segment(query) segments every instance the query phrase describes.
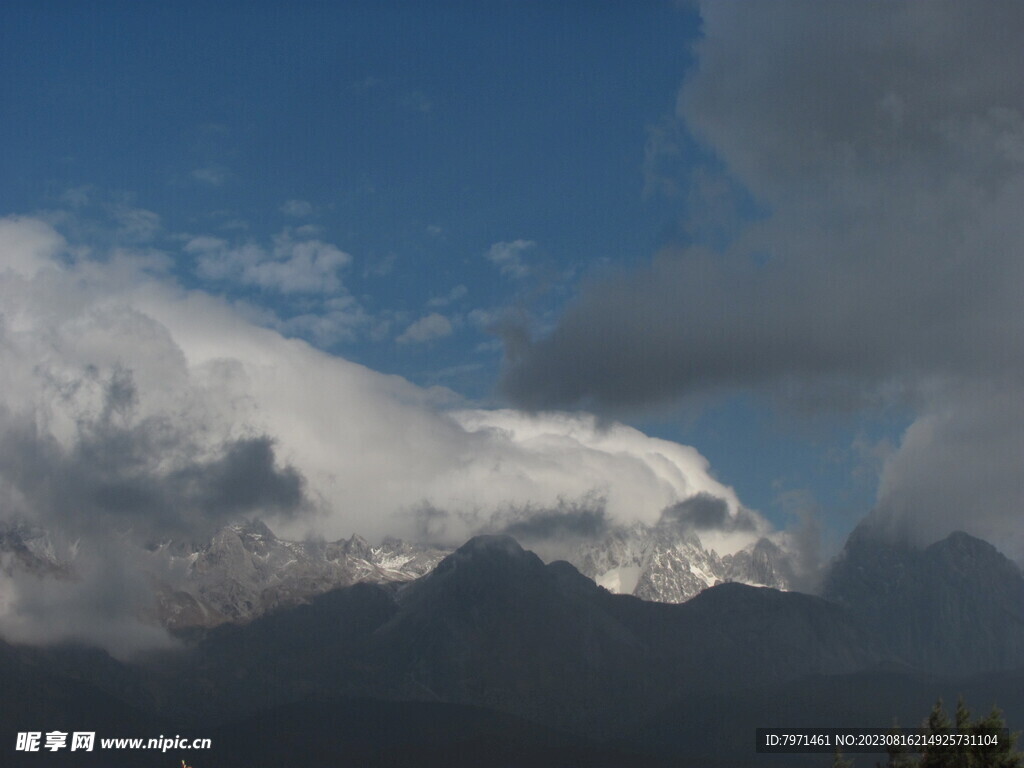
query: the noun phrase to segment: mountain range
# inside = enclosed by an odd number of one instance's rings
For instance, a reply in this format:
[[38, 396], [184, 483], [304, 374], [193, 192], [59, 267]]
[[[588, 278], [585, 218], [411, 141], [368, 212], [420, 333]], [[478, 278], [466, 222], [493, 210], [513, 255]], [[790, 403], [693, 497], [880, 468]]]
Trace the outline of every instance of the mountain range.
[[[279, 538], [262, 521], [254, 520], [224, 527], [205, 544], [169, 540], [152, 544], [146, 554], [155, 584], [156, 602], [152, 619], [169, 628], [210, 627], [227, 622], [245, 622], [281, 606], [298, 604], [327, 591], [361, 582], [385, 583], [410, 581], [426, 574], [452, 551], [448, 548], [387, 538], [373, 546], [357, 535], [331, 542], [321, 540], [291, 541]], [[709, 587], [728, 582], [787, 589], [794, 583], [794, 558], [766, 537], [735, 553], [721, 556], [705, 547], [693, 531], [671, 526], [638, 524], [611, 529], [599, 537], [564, 547], [566, 559], [585, 575], [615, 594], [629, 594], [650, 601], [681, 604]], [[72, 552], [61, 556], [45, 531], [25, 525], [0, 528], [0, 567], [56, 576], [70, 576], [76, 571]], [[184, 574], [182, 578], [168, 580], [168, 573]]]
[[[0, 646], [0, 667], [6, 682], [0, 701], [5, 725], [50, 724], [111, 713], [103, 725], [216, 735], [216, 765], [280, 764], [289, 755], [303, 765], [469, 765], [473, 759], [495, 765], [828, 765], [829, 755], [761, 757], [753, 753], [754, 727], [808, 725], [889, 726], [894, 716], [912, 726], [938, 696], [974, 695], [973, 707], [1002, 706], [1012, 727], [1024, 721], [1024, 578], [1018, 568], [987, 543], [958, 532], [924, 550], [896, 544], [856, 530], [827, 575], [822, 597], [731, 582], [709, 587], [683, 603], [661, 603], [609, 592], [566, 561], [546, 563], [508, 536], [475, 537], [416, 578], [407, 568], [421, 554], [397, 544], [376, 554], [355, 539], [349, 548], [371, 567], [371, 578], [295, 601], [268, 602], [245, 622], [223, 621], [214, 626], [190, 625], [185, 648], [124, 664], [93, 648]], [[203, 552], [175, 555], [209, 561], [201, 573], [253, 577], [241, 552], [263, 552], [268, 562], [280, 544], [254, 528]], [[280, 758], [262, 763], [258, 755], [274, 753]]]
[[[227, 621], [246, 621], [282, 605], [294, 605], [329, 590], [362, 582], [384, 583], [408, 581], [425, 575], [453, 550], [440, 546], [416, 544], [389, 537], [374, 547], [358, 536], [333, 542], [297, 542], [280, 539], [260, 520], [222, 528], [207, 545], [187, 548], [169, 541], [158, 546], [155, 554], [186, 565], [187, 579], [174, 587], [161, 585], [158, 615], [168, 627], [211, 626]], [[765, 537], [737, 553], [722, 557], [703, 546], [698, 536], [690, 530], [639, 524], [610, 530], [600, 537], [566, 547], [566, 559], [597, 584], [616, 594], [630, 594], [653, 602], [682, 603], [715, 584], [733, 582], [787, 589], [794, 582], [792, 557]]]
[[646, 600], [670, 603], [685, 602], [709, 587], [728, 582], [789, 589], [795, 581], [793, 557], [768, 538], [762, 538], [735, 553], [723, 556], [705, 547], [696, 532], [667, 525], [650, 525], [636, 523], [628, 527], [613, 529], [599, 539], [582, 543], [573, 548], [568, 560], [583, 573], [613, 593], [633, 595]]

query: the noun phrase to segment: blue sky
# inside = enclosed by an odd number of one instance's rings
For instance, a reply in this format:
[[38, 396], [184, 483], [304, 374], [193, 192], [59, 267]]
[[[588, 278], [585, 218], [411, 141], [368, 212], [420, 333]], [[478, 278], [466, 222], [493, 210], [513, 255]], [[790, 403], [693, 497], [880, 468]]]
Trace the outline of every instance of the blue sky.
[[[940, 353], [919, 353], [948, 332], [927, 315], [958, 283], [953, 273], [915, 304], [911, 287], [892, 298], [859, 295], [864, 286], [892, 285], [931, 268], [909, 257], [899, 231], [923, 233], [910, 247], [925, 253], [930, 219], [976, 218], [974, 210], [951, 202], [968, 183], [993, 195], [993, 211], [1016, 190], [965, 171], [937, 182], [948, 193], [876, 228], [890, 239], [870, 240], [875, 211], [895, 211], [886, 190], [918, 190], [935, 183], [929, 167], [961, 168], [960, 125], [1016, 137], [1019, 93], [978, 87], [979, 102], [960, 104], [949, 94], [913, 100], [944, 82], [903, 10], [826, 11], [812, 24], [800, 8], [756, 13], [665, 2], [635, 3], [21, 2], [7, 3], [0, 31], [0, 214], [42, 217], [78, 247], [163, 254], [178, 285], [224, 297], [252, 321], [307, 340], [329, 353], [426, 386], [443, 386], [479, 405], [592, 409], [657, 436], [695, 446], [744, 503], [786, 528], [800, 511], [817, 510], [829, 538], [844, 534], [889, 491], [929, 462], [900, 455], [904, 431], [925, 417], [954, 419], [966, 390]], [[934, 38], [969, 61], [1001, 24]], [[848, 297], [866, 316], [863, 334], [843, 335], [859, 321], [829, 314]], [[962, 74], [973, 86], [1001, 82], [993, 73], [970, 64]], [[922, 20], [940, 30], [955, 28], [945, 5]], [[950, 361], [980, 346], [973, 337], [951, 341]], [[988, 159], [1017, 179], [1013, 153]], [[520, 365], [502, 344], [528, 338]], [[967, 229], [948, 239], [983, 243], [985, 233]], [[830, 274], [853, 288], [829, 300]], [[1001, 260], [986, 271], [997, 282], [1013, 271]], [[603, 386], [629, 376], [661, 384]], [[885, 44], [872, 35], [872, 23], [893, 33]], [[658, 360], [694, 361], [686, 372]], [[933, 126], [953, 126], [932, 146]], [[869, 318], [903, 318], [876, 329]], [[877, 160], [896, 146], [895, 163]], [[866, 128], [858, 119], [882, 108]]]
[[[64, 205], [76, 189], [95, 207], [119, 202], [158, 214], [164, 235], [215, 234], [235, 242], [266, 241], [287, 227], [316, 226], [318, 236], [354, 257], [343, 282], [369, 313], [403, 313], [413, 320], [448, 296], [463, 316], [474, 308], [490, 312], [520, 302], [531, 311], [552, 312], [571, 294], [578, 279], [603, 262], [623, 263], [646, 258], [671, 229], [671, 208], [644, 194], [643, 160], [648, 128], [669, 115], [698, 22], [693, 15], [665, 5], [548, 8], [540, 4], [296, 4], [128, 4], [16, 3], [4, 31], [3, 96], [10, 117], [3, 125], [3, 210], [14, 213]], [[497, 354], [470, 352], [490, 337], [467, 327], [450, 339], [426, 346], [367, 343], [366, 338], [321, 340], [323, 347], [422, 382], [445, 380], [444, 369], [482, 363], [490, 370], [452, 383], [476, 397], [487, 395]], [[494, 243], [524, 241], [531, 280], [512, 278], [483, 257]], [[222, 284], [215, 287], [288, 313], [282, 297]], [[176, 253], [183, 282], [197, 280], [188, 256]]]

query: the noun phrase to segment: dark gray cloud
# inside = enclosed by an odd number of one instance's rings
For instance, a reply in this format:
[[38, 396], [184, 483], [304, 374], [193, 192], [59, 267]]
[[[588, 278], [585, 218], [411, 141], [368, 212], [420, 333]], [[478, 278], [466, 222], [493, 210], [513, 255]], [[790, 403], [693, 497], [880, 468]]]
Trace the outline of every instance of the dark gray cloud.
[[427, 503], [421, 503], [408, 512], [413, 521], [417, 540], [445, 546], [460, 546], [467, 537], [480, 534], [503, 534], [512, 536], [525, 546], [533, 548], [550, 559], [564, 556], [566, 547], [583, 540], [597, 539], [607, 533], [614, 525], [608, 515], [605, 498], [591, 492], [571, 501], [561, 498], [554, 506], [506, 506], [486, 516], [479, 511], [469, 512], [455, 512]]
[[573, 551], [580, 545], [597, 542], [614, 530], [622, 528], [622, 524], [610, 518], [607, 508], [607, 499], [596, 493], [589, 493], [574, 499], [560, 498], [557, 504], [550, 506], [525, 506], [505, 509], [495, 514], [484, 530], [490, 532], [511, 535], [547, 562], [571, 559]]
[[725, 532], [741, 531], [752, 532], [758, 530], [758, 521], [753, 514], [741, 507], [735, 516], [730, 515], [728, 505], [725, 500], [706, 493], [699, 494], [665, 509], [659, 521], [659, 525], [692, 529], [698, 532], [713, 530]]
[[771, 212], [723, 253], [691, 248], [667, 249], [645, 270], [588, 286], [550, 334], [512, 348], [503, 387], [517, 403], [532, 408], [643, 405], [703, 392], [756, 387], [805, 395], [812, 389], [857, 408], [908, 378], [1005, 368], [1005, 348], [1023, 331], [1016, 288], [1024, 274], [1018, 254], [1024, 233], [1017, 211], [1024, 187], [1024, 82], [1010, 74], [1024, 70], [1024, 6], [991, 3], [983, 13], [958, 3], [886, 4], [791, 3], [756, 6], [711, 2], [704, 10], [706, 38], [698, 47], [699, 69], [682, 90], [678, 106], [681, 123], [720, 156], [728, 171]]
[[523, 542], [554, 539], [578, 538], [589, 539], [596, 538], [608, 532], [609, 523], [603, 506], [592, 508], [580, 507], [535, 511], [522, 518], [508, 524], [501, 532], [510, 535]]
[[[764, 215], [734, 233], [732, 242], [668, 247], [642, 269], [586, 285], [551, 332], [535, 338], [518, 328], [508, 352], [503, 389], [515, 403], [534, 409], [582, 406], [612, 411], [745, 391], [761, 393], [793, 406], [855, 411], [898, 402], [919, 417], [885, 467], [878, 505], [913, 528], [938, 537], [967, 521], [991, 537], [1020, 524], [1019, 447], [1024, 421], [1013, 404], [1024, 387], [1024, 357], [1015, 353], [1024, 334], [1020, 286], [1024, 284], [1024, 78], [1024, 5], [1017, 3], [838, 3], [792, 2], [758, 4], [715, 1], [702, 6], [705, 36], [696, 48], [697, 67], [679, 92], [679, 128], [718, 156], [723, 180], [750, 191]], [[722, 219], [719, 200], [690, 199], [684, 217]]]
[[0, 523], [36, 527], [46, 536], [57, 562], [67, 565], [67, 574], [59, 578], [16, 568], [0, 577], [0, 635], [20, 642], [47, 643], [71, 640], [100, 645], [116, 655], [127, 657], [141, 648], [170, 647], [175, 643], [156, 622], [152, 584], [155, 578], [174, 584], [181, 576], [164, 561], [150, 555], [146, 546], [170, 539], [202, 545], [215, 530], [246, 515], [293, 517], [312, 507], [305, 494], [303, 478], [293, 467], [277, 465], [273, 441], [265, 435], [231, 439], [207, 445], [201, 424], [182, 416], [136, 416], [139, 397], [130, 370], [117, 366], [105, 376], [88, 367], [83, 378], [62, 380], [59, 389], [70, 403], [88, 389], [102, 388], [95, 412], [83, 403], [76, 411], [73, 433], [62, 440], [42, 426], [40, 413], [16, 413], [0, 409]]
[[[642, 272], [589, 286], [549, 335], [526, 343], [521, 334], [510, 351], [503, 382], [505, 392], [521, 406], [536, 409], [578, 406], [612, 409], [671, 401], [686, 396], [758, 388], [798, 400], [813, 396], [840, 408], [859, 408], [913, 388], [927, 376], [988, 376], [1024, 373], [1024, 362], [1006, 355], [1024, 330], [1017, 293], [1024, 271], [1014, 243], [1000, 243], [989, 252], [940, 250], [900, 232], [882, 252], [866, 241], [880, 237], [880, 231], [865, 234], [858, 249], [870, 255], [844, 254], [851, 244], [827, 243], [827, 232], [810, 232], [805, 225], [803, 237], [821, 237], [811, 253], [788, 252], [790, 256], [761, 265], [699, 250], [664, 252]], [[954, 244], [968, 233], [947, 232]], [[988, 237], [975, 231], [978, 249]], [[1023, 184], [1003, 194], [1024, 194]], [[1019, 224], [1008, 219], [1007, 227], [1020, 230]]]
[[213, 451], [199, 448], [186, 426], [161, 416], [134, 420], [132, 410], [137, 397], [130, 372], [119, 368], [106, 380], [102, 411], [96, 416], [81, 415], [74, 439], [66, 446], [50, 433], [40, 430], [34, 419], [7, 417], [0, 438], [0, 475], [6, 491], [5, 516], [20, 516], [69, 535], [106, 538], [115, 530], [144, 542], [154, 538], [181, 537], [202, 539], [219, 527], [249, 513], [292, 516], [308, 508], [301, 475], [293, 468], [276, 466], [272, 440], [264, 435], [226, 441]]
[[191, 500], [206, 517], [221, 519], [253, 512], [292, 513], [301, 509], [304, 501], [302, 476], [292, 467], [276, 468], [272, 439], [265, 436], [237, 440], [224, 446], [224, 452], [220, 458], [204, 464], [193, 464], [175, 473], [170, 480], [178, 486], [180, 495]]

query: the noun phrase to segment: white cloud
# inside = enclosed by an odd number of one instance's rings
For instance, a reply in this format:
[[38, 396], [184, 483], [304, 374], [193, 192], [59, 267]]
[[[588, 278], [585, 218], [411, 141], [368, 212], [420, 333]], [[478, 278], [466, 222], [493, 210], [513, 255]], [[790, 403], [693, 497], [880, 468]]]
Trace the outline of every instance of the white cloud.
[[193, 237], [185, 246], [185, 251], [196, 257], [196, 272], [202, 278], [218, 281], [235, 281], [243, 284], [283, 293], [335, 293], [343, 289], [338, 273], [352, 262], [351, 256], [331, 244], [315, 239], [296, 239], [294, 230], [286, 229], [273, 238], [273, 245], [269, 250], [253, 242], [235, 247], [224, 239], [207, 236]]
[[[624, 425], [600, 423], [591, 415], [472, 410], [446, 412], [453, 396], [442, 388], [422, 389], [399, 377], [381, 374], [255, 324], [226, 301], [201, 291], [186, 291], [127, 251], [91, 258], [67, 256], [77, 250], [45, 223], [24, 217], [0, 220], [0, 306], [0, 522], [16, 515], [78, 539], [83, 580], [73, 583], [0, 582], [0, 634], [13, 639], [48, 641], [75, 638], [103, 645], [115, 653], [168, 644], [166, 635], [137, 621], [147, 602], [137, 547], [147, 531], [193, 529], [197, 536], [234, 514], [220, 506], [189, 511], [167, 503], [144, 504], [126, 511], [119, 495], [95, 496], [85, 505], [75, 483], [100, 484], [126, 475], [140, 491], [155, 494], [161, 482], [222, 464], [226, 445], [264, 445], [288, 485], [293, 470], [301, 474], [305, 514], [263, 507], [263, 515], [282, 535], [336, 538], [357, 532], [373, 540], [389, 534], [414, 538], [425, 533], [424, 509], [434, 509], [428, 528], [433, 538], [455, 545], [515, 507], [556, 508], [566, 499], [603, 496], [612, 522], [656, 521], [665, 507], [703, 491], [722, 497], [734, 513], [739, 504], [732, 490], [712, 478], [705, 459], [692, 448], [652, 438]], [[405, 332], [421, 340], [451, 331], [448, 319], [428, 315]], [[359, 323], [359, 307], [338, 298], [326, 319], [290, 322]], [[205, 236], [189, 243], [196, 254], [223, 253], [226, 243]]]
[[511, 410], [470, 410], [451, 414], [458, 424], [472, 437], [480, 459], [463, 463], [454, 468], [457, 493], [464, 497], [491, 500], [483, 509], [532, 505], [555, 507], [559, 498], [578, 499], [593, 493], [604, 498], [613, 523], [628, 523], [639, 520], [653, 525], [666, 507], [702, 492], [724, 499], [732, 516], [738, 513], [740, 504], [733, 490], [711, 477], [708, 462], [695, 448], [647, 436], [635, 429], [619, 423], [602, 423], [591, 414], [550, 412], [533, 415]]
[[287, 336], [298, 336], [309, 340], [318, 347], [329, 347], [338, 343], [355, 341], [362, 330], [372, 323], [372, 319], [355, 298], [350, 296], [344, 296], [331, 299], [323, 303], [318, 312], [302, 314], [264, 324], [277, 329]]
[[664, 120], [657, 124], [648, 126], [642, 168], [644, 182], [642, 195], [646, 198], [659, 195], [671, 198], [678, 197], [681, 192], [679, 178], [685, 167], [685, 156], [681, 148], [681, 128], [676, 120]]
[[95, 195], [96, 189], [91, 185], [82, 185], [75, 187], [71, 187], [67, 189], [59, 196], [59, 200], [74, 209], [82, 208], [88, 205], [92, 200]]
[[0, 274], [10, 272], [22, 278], [32, 278], [42, 269], [55, 266], [54, 256], [63, 250], [66, 245], [64, 239], [50, 226], [41, 220], [25, 217], [9, 217], [0, 219], [0, 242], [4, 248], [0, 262]]
[[453, 323], [446, 317], [438, 313], [431, 313], [417, 320], [408, 326], [403, 333], [395, 339], [399, 344], [411, 343], [421, 343], [434, 340], [448, 336], [453, 333]]
[[492, 245], [485, 255], [488, 260], [495, 264], [503, 275], [516, 279], [522, 279], [530, 273], [530, 267], [523, 262], [523, 254], [537, 246], [535, 242], [521, 239], [509, 242], [499, 242]]
[[[300, 469], [323, 508], [320, 515], [286, 524], [334, 537], [356, 531], [375, 538], [387, 533], [414, 534], [414, 520], [408, 515], [425, 502], [457, 513], [450, 526], [453, 538], [472, 528], [474, 518], [514, 504], [549, 504], [595, 491], [608, 497], [609, 512], [617, 520], [656, 520], [665, 506], [703, 491], [726, 498], [732, 511], [739, 506], [732, 490], [710, 477], [706, 461], [695, 449], [649, 437], [632, 428], [580, 414], [466, 410], [451, 414], [437, 408], [434, 396], [399, 377], [381, 374], [250, 322], [225, 301], [202, 291], [184, 291], [167, 278], [135, 268], [130, 260], [61, 262], [64, 240], [49, 226], [31, 219], [1, 219], [0, 250], [5, 264], [25, 262], [32, 268], [0, 275], [5, 320], [0, 337], [0, 427], [8, 428], [12, 414], [32, 414], [62, 445], [74, 440], [76, 419], [83, 413], [103, 410], [104, 389], [73, 382], [99, 381], [119, 367], [130, 372], [138, 395], [133, 418], [168, 417], [195, 433], [198, 442], [209, 447], [230, 436], [267, 434], [273, 437], [280, 461]], [[353, 308], [342, 300], [331, 307], [341, 314]]]
[[427, 302], [427, 307], [443, 307], [457, 301], [465, 296], [469, 292], [465, 285], [459, 284], [452, 288], [446, 295], [432, 298]]
[[470, 322], [480, 330], [487, 331], [496, 326], [507, 314], [507, 310], [499, 309], [491, 309], [475, 308], [468, 313], [467, 318]]
[[225, 168], [218, 166], [210, 166], [192, 170], [190, 175], [193, 180], [216, 187], [223, 186], [230, 176], [229, 172]]
[[135, 244], [147, 243], [153, 240], [160, 231], [162, 226], [159, 215], [151, 211], [124, 205], [114, 205], [111, 210], [111, 214], [117, 225], [116, 235], [120, 240]]
[[315, 209], [313, 205], [307, 201], [295, 199], [289, 199], [281, 207], [281, 212], [288, 216], [299, 218], [307, 218], [311, 216], [315, 213]]

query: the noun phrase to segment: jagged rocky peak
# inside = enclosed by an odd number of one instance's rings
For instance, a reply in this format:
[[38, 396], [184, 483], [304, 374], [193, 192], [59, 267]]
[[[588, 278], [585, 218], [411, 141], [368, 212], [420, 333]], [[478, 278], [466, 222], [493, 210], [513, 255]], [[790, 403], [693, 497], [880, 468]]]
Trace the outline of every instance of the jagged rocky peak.
[[[302, 603], [326, 591], [363, 582], [384, 583], [413, 581], [430, 573], [440, 564], [440, 575], [459, 570], [459, 581], [478, 580], [482, 585], [540, 581], [557, 576], [569, 586], [578, 583], [557, 568], [546, 570], [541, 559], [508, 535], [481, 535], [469, 540], [456, 551], [389, 538], [375, 545], [356, 534], [330, 542], [322, 540], [291, 541], [279, 538], [265, 522], [253, 518], [221, 528], [204, 542], [166, 541], [146, 548], [155, 573], [158, 617], [169, 627], [211, 626], [228, 621], [246, 622], [280, 606]], [[693, 531], [677, 526], [637, 524], [608, 531], [604, 537], [578, 545], [565, 560], [586, 577], [611, 591], [660, 602], [684, 602], [714, 584], [733, 580], [782, 588], [788, 587], [787, 555], [778, 547], [765, 539], [744, 552], [724, 558], [704, 547]], [[60, 575], [67, 564], [56, 560], [45, 532], [8, 526], [0, 531], [0, 567]]]
[[350, 538], [339, 542], [341, 552], [348, 556], [358, 557], [368, 560], [372, 558], [372, 551], [368, 542], [363, 538], [357, 534], [352, 534]]
[[787, 589], [795, 580], [795, 573], [792, 560], [784, 550], [769, 539], [762, 537], [752, 547], [722, 558], [726, 573], [726, 580], [781, 589]]
[[23, 570], [42, 576], [66, 577], [70, 572], [70, 561], [74, 555], [74, 547], [65, 553], [64, 557], [59, 556], [51, 537], [40, 527], [17, 521], [2, 521], [0, 525], [0, 571], [10, 574], [13, 570]]
[[215, 533], [209, 545], [202, 550], [200, 556], [193, 561], [191, 570], [195, 574], [221, 573], [232, 578], [246, 578], [254, 575], [256, 570], [251, 555], [251, 546], [247, 547], [240, 533], [232, 527], [226, 527]]
[[231, 526], [229, 527], [243, 537], [250, 537], [254, 539], [265, 539], [273, 541], [277, 540], [277, 538], [271, 529], [261, 520], [257, 518], [253, 518]]
[[789, 589], [794, 581], [795, 570], [791, 556], [776, 544], [764, 538], [737, 553], [720, 557], [717, 552], [706, 548], [692, 528], [662, 524], [652, 526], [636, 523], [630, 526], [612, 530], [601, 539], [580, 544], [568, 559], [582, 572], [612, 592], [630, 594], [651, 601], [675, 603], [685, 602], [708, 587], [731, 581], [780, 589]]
[[225, 527], [216, 533], [207, 544], [181, 555], [172, 546], [165, 549], [166, 557], [187, 563], [185, 580], [175, 585], [163, 584], [161, 590], [161, 615], [169, 626], [212, 625], [226, 621], [247, 621], [279, 606], [300, 603], [326, 591], [362, 582], [380, 583], [412, 580], [429, 572], [446, 553], [430, 547], [418, 547], [392, 538], [376, 548], [357, 535], [331, 542], [312, 540], [298, 542], [279, 539], [264, 522], [252, 520]]

